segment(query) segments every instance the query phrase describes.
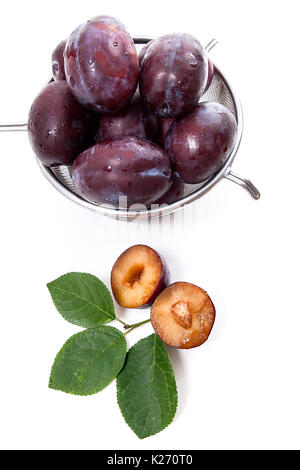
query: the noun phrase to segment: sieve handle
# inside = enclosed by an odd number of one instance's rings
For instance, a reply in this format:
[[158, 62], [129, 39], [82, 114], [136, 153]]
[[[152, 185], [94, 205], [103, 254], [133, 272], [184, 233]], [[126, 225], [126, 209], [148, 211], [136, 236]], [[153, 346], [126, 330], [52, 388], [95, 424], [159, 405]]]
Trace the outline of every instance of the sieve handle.
[[248, 191], [253, 198], [257, 200], [260, 198], [260, 193], [258, 190], [250, 180], [239, 176], [231, 171], [224, 177], [231, 181], [241, 186]]
[[206, 52], [209, 53], [218, 43], [218, 42], [215, 38], [211, 39], [205, 47]]
[[0, 128], [0, 132], [4, 132], [21, 131], [27, 131], [27, 124], [14, 124], [2, 125], [1, 123]]

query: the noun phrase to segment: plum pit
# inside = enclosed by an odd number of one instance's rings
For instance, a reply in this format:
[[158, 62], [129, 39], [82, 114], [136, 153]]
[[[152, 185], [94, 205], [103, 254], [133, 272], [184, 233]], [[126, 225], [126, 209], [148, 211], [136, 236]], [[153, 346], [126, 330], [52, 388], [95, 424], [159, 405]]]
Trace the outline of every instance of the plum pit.
[[133, 287], [136, 282], [140, 281], [141, 278], [144, 270], [144, 266], [133, 266], [127, 274], [125, 278], [124, 283], [126, 285], [130, 285], [128, 286]]
[[189, 309], [188, 304], [185, 300], [181, 300], [173, 304], [171, 308], [171, 312], [176, 322], [185, 329], [190, 328], [192, 321], [192, 315]]

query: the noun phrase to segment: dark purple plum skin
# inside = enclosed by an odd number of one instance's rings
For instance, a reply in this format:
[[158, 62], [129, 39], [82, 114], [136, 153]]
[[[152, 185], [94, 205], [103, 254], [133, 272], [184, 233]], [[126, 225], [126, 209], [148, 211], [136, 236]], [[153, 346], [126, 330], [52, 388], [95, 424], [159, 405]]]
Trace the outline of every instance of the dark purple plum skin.
[[64, 66], [64, 57], [63, 55], [66, 44], [66, 40], [64, 40], [59, 43], [55, 49], [52, 54], [52, 72], [54, 80], [58, 81], [60, 80], [64, 80], [66, 79], [65, 75]]
[[185, 185], [183, 182], [177, 180], [173, 180], [173, 182], [168, 192], [155, 202], [155, 204], [159, 204], [159, 205], [163, 204], [167, 204], [169, 205], [183, 198]]
[[143, 48], [141, 50], [138, 57], [139, 65], [141, 68], [141, 64], [146, 53], [149, 47], [155, 40], [156, 39], [152, 39], [152, 40], [145, 44]]
[[82, 106], [76, 101], [67, 84], [64, 80], [50, 82], [40, 93], [34, 101], [29, 112], [28, 125], [29, 138], [34, 151], [42, 163], [47, 166], [61, 164], [68, 165], [72, 163], [76, 157], [92, 143], [95, 130], [95, 114]]
[[214, 67], [213, 63], [209, 58], [208, 60], [208, 77], [207, 82], [204, 93], [203, 94], [207, 92], [211, 85], [213, 79], [214, 71]]
[[235, 143], [237, 131], [237, 124], [235, 118], [231, 112], [221, 104], [213, 102], [202, 102], [188, 115], [174, 122], [171, 127], [166, 137], [165, 148], [173, 164], [174, 173], [174, 177], [179, 180], [186, 183], [195, 184], [205, 181], [216, 173], [223, 165], [230, 154]]
[[140, 76], [140, 90], [142, 98], [151, 112], [159, 117], [168, 118], [174, 118], [190, 112], [197, 104], [205, 89], [207, 83], [208, 73], [208, 58], [205, 50], [197, 39], [190, 35], [186, 34], [171, 34], [154, 40], [148, 47], [141, 63]]
[[108, 138], [127, 136], [133, 136], [146, 139], [153, 140], [156, 134], [157, 122], [157, 118], [145, 110], [141, 98], [136, 94], [128, 105], [119, 112], [112, 114], [100, 114], [99, 127], [96, 137], [96, 142], [99, 142]]
[[174, 120], [174, 118], [158, 118], [157, 123], [157, 129], [156, 142], [163, 148], [164, 148], [166, 135]]
[[146, 304], [145, 304], [138, 308], [142, 309], [150, 307], [154, 302], [156, 298], [170, 283], [171, 278], [169, 269], [164, 259], [158, 252], [158, 256], [160, 257], [162, 263], [162, 267], [161, 276], [157, 286], [155, 290], [151, 296], [148, 300]]
[[137, 52], [134, 44], [124, 27], [118, 20], [108, 16], [98, 16], [77, 28], [68, 39], [64, 54], [66, 79], [76, 99], [83, 105], [95, 111], [102, 112], [117, 112], [127, 105], [134, 94], [137, 86], [139, 70]]
[[127, 207], [136, 204], [142, 204], [148, 206], [167, 192], [171, 186], [172, 178], [172, 172], [169, 157], [159, 146], [147, 140], [134, 137], [117, 138], [107, 139], [90, 148], [78, 156], [74, 162], [72, 169], [72, 176], [75, 187], [83, 198], [98, 204], [109, 204], [119, 207], [119, 196], [127, 196]]

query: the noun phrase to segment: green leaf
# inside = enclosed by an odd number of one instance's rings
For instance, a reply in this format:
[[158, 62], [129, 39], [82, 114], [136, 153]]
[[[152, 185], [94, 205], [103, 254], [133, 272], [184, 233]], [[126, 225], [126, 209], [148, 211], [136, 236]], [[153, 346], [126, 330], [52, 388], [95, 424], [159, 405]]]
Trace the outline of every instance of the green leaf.
[[123, 368], [117, 379], [117, 395], [118, 403], [124, 418], [127, 423], [140, 439], [148, 437], [161, 431], [172, 422], [177, 408], [177, 391], [175, 378], [172, 366], [164, 343], [154, 334], [135, 344], [129, 351]]
[[111, 295], [105, 285], [96, 277], [90, 274], [84, 273], [76, 273], [74, 272], [63, 275], [54, 281], [47, 284], [50, 294], [57, 309], [62, 316], [70, 323], [86, 328], [93, 328], [111, 321], [115, 319], [115, 314], [114, 307]]
[[90, 395], [98, 392], [107, 386], [119, 373], [124, 363], [127, 348], [125, 339], [123, 334], [115, 328], [106, 326], [102, 326], [95, 329], [88, 329], [72, 336], [64, 345], [57, 355], [52, 368], [49, 383], [50, 388], [77, 395]]

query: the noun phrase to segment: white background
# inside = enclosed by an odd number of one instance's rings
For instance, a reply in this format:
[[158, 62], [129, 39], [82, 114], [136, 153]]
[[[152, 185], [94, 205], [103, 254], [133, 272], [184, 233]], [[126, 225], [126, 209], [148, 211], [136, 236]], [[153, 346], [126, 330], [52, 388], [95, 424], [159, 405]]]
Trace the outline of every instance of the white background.
[[[262, 192], [261, 200], [255, 202], [245, 191], [229, 181], [221, 181], [212, 191], [175, 219], [173, 230], [167, 218], [162, 225], [135, 222], [128, 224], [108, 219], [66, 201], [43, 177], [39, 170], [25, 133], [0, 135], [1, 161], [1, 225], [0, 428], [0, 446], [4, 449], [257, 449], [300, 448], [299, 430], [300, 412], [299, 407], [300, 385], [299, 368], [300, 342], [299, 279], [299, 121], [299, 18], [296, 1], [188, 1], [168, 0], [147, 2], [122, 0], [71, 2], [54, 0], [46, 1], [7, 2], [2, 6], [0, 22], [1, 72], [0, 101], [0, 123], [26, 121], [30, 103], [49, 76], [51, 52], [59, 41], [65, 37], [80, 23], [99, 14], [109, 14], [120, 19], [133, 35], [159, 35], [178, 31], [192, 33], [205, 43], [214, 36], [224, 43], [215, 53], [224, 63], [223, 69], [235, 85], [243, 103], [245, 118], [245, 130], [241, 147], [234, 164], [234, 171], [250, 178]], [[188, 351], [170, 350], [178, 382], [179, 406], [174, 422], [159, 435], [140, 441], [124, 422], [116, 403], [114, 382], [98, 395], [84, 398], [67, 395], [47, 388], [50, 367], [57, 352], [67, 338], [80, 329], [62, 320], [52, 304], [45, 284], [68, 271], [92, 272], [108, 284], [110, 270], [117, 256], [126, 248], [134, 243], [146, 243], [160, 251], [167, 260], [173, 279], [193, 282], [207, 289], [217, 307], [217, 319], [209, 341], [201, 347]], [[149, 311], [122, 312], [118, 309], [120, 317], [133, 322], [146, 318]], [[129, 346], [142, 337], [151, 333], [151, 325], [146, 325], [127, 337]]]

